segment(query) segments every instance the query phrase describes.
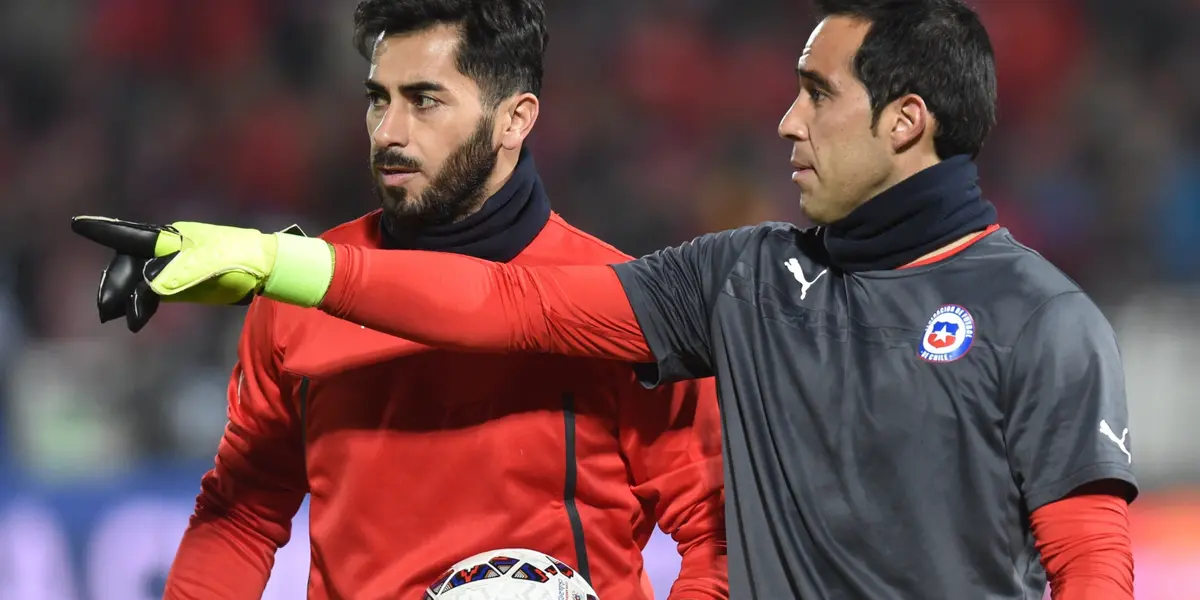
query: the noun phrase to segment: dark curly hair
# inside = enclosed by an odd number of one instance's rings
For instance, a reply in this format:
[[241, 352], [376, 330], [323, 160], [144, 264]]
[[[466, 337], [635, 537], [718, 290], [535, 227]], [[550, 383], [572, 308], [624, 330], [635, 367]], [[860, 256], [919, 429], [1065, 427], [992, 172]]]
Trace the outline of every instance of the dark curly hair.
[[481, 88], [485, 101], [494, 106], [506, 97], [521, 93], [540, 94], [543, 75], [543, 57], [548, 38], [545, 22], [545, 8], [542, 0], [361, 0], [355, 11], [354, 43], [360, 54], [371, 61], [375, 41], [382, 32], [388, 35], [415, 32], [439, 25], [452, 25], [461, 28], [462, 36], [457, 58], [457, 70], [475, 81]]

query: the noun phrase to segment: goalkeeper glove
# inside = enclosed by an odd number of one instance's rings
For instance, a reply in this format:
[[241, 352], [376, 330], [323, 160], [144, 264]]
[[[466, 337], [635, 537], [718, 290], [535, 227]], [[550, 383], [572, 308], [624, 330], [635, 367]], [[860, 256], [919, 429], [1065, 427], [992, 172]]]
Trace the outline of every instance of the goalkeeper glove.
[[117, 252], [102, 276], [97, 301], [101, 323], [125, 316], [129, 331], [138, 332], [154, 314], [160, 301], [217, 305], [248, 304], [257, 293], [287, 303], [307, 307], [318, 306], [333, 279], [333, 250], [324, 240], [304, 237], [296, 226], [279, 233], [265, 234], [257, 230], [190, 222], [178, 222], [167, 226], [123, 221], [104, 217], [79, 216], [72, 218], [72, 231]]

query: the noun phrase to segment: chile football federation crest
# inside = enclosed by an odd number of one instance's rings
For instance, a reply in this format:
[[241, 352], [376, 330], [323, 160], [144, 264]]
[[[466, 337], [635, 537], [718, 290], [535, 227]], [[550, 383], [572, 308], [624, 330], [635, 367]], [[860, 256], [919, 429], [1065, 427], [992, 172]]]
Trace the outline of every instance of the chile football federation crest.
[[973, 342], [975, 325], [972, 315], [963, 307], [956, 305], [945, 305], [938, 309], [928, 323], [921, 340], [919, 354], [922, 359], [932, 362], [949, 362], [957, 360], [967, 353]]

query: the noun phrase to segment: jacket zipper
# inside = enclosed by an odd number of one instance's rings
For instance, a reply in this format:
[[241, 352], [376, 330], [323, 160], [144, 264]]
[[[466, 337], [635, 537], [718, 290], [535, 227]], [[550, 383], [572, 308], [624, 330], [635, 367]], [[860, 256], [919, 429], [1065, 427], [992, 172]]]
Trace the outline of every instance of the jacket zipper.
[[[303, 376], [300, 381], [297, 394], [298, 396], [298, 413], [301, 436], [301, 446], [299, 450], [304, 464], [304, 469], [307, 479], [307, 442], [308, 398], [310, 382], [308, 376]], [[306, 584], [306, 590], [312, 590], [312, 569], [310, 568], [308, 574]], [[310, 531], [311, 529], [311, 516], [310, 518]]]
[[576, 451], [576, 418], [573, 395], [569, 392], [562, 395], [565, 427], [566, 467], [564, 493], [564, 505], [572, 533], [576, 558], [578, 564], [574, 565], [575, 569], [590, 585], [591, 581], [586, 545], [583, 528], [576, 501], [576, 488], [578, 469]]
[[[574, 399], [572, 393], [563, 393], [563, 409], [565, 429], [566, 467], [563, 498], [573, 538], [575, 552], [578, 564], [574, 566], [578, 572], [590, 585], [591, 579], [584, 531], [576, 500], [576, 493], [578, 470], [576, 451], [576, 433]], [[307, 439], [308, 393], [310, 382], [308, 377], [302, 377], [298, 392], [299, 418], [302, 437], [302, 450], [306, 455]]]

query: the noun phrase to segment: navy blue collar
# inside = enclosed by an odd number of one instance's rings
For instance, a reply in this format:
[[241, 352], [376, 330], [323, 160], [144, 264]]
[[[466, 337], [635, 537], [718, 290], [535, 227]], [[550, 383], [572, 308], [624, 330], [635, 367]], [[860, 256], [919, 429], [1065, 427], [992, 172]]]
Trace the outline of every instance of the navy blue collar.
[[523, 148], [513, 172], [503, 187], [485, 201], [479, 210], [460, 221], [446, 225], [427, 228], [414, 235], [400, 237], [392, 234], [384, 224], [386, 220], [380, 219], [381, 236], [384, 248], [450, 252], [497, 262], [508, 262], [522, 252], [537, 236], [548, 222], [551, 212], [550, 203], [530, 152]]
[[969, 156], [962, 155], [949, 158], [898, 183], [857, 208], [844, 218], [822, 229], [824, 247], [831, 265], [846, 272], [897, 269], [970, 233], [983, 230], [997, 222], [997, 214], [993, 205], [981, 196], [976, 165]]

